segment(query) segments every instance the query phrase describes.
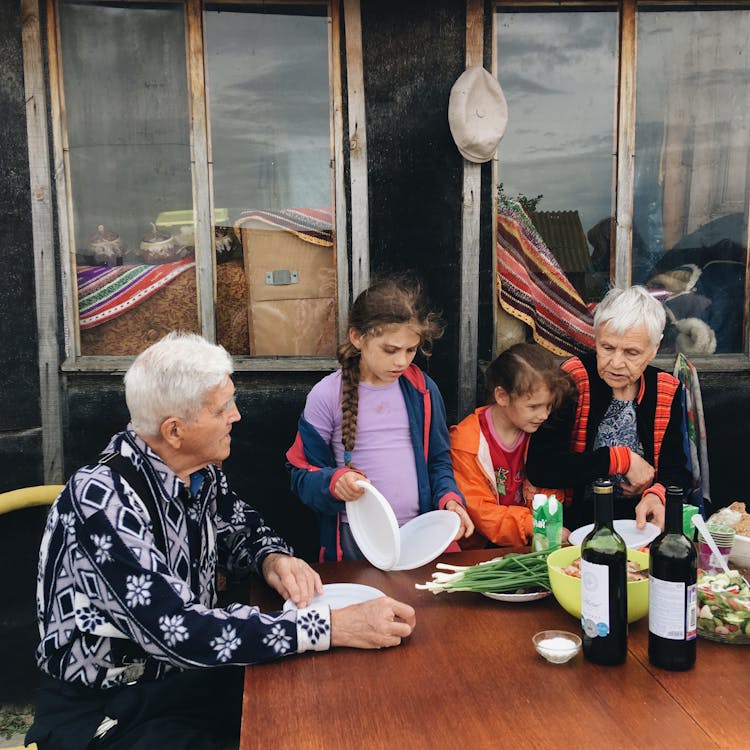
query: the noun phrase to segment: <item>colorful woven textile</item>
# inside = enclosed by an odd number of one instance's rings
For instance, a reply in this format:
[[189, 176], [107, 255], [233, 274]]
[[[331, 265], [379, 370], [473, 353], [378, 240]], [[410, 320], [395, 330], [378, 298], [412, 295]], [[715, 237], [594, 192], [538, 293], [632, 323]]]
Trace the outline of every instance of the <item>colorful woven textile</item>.
[[710, 483], [706, 433], [702, 400], [697, 368], [680, 352], [676, 358], [673, 374], [683, 385], [684, 446], [693, 478], [692, 504], [697, 505], [703, 512], [703, 502], [710, 502]]
[[234, 227], [237, 231], [255, 222], [260, 222], [275, 228], [288, 231], [305, 241], [316, 245], [333, 246], [332, 215], [331, 209], [286, 209], [282, 210], [251, 210], [242, 212]]
[[79, 266], [77, 272], [79, 318], [81, 330], [93, 328], [121, 315], [151, 296], [187, 269], [195, 267], [194, 259], [191, 255], [176, 262], [153, 265], [126, 265], [113, 267], [103, 266]]
[[593, 319], [591, 310], [582, 300], [518, 202], [502, 197], [498, 205], [497, 232], [497, 274], [499, 301], [505, 311], [531, 326], [534, 340], [557, 355], [583, 354], [594, 349]]

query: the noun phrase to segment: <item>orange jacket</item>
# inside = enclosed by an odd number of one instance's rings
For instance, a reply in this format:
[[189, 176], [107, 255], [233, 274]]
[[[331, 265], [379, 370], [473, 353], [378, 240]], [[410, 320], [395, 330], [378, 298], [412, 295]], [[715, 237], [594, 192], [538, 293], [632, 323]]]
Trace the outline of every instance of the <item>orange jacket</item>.
[[487, 540], [501, 546], [521, 546], [529, 544], [533, 533], [531, 512], [528, 507], [514, 505], [508, 506], [500, 505], [488, 443], [481, 430], [479, 416], [489, 407], [485, 406], [477, 409], [458, 424], [450, 427], [451, 458], [455, 479], [466, 501], [467, 510], [475, 526], [475, 532], [470, 539], [459, 542], [463, 548], [486, 546]]

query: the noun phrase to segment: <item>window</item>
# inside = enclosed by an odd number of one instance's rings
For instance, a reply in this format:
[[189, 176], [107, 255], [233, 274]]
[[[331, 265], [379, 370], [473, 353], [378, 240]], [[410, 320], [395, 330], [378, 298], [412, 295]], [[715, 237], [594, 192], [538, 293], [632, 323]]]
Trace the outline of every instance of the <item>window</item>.
[[334, 127], [340, 87], [333, 74], [332, 10], [328, 2], [276, 3], [125, 2], [57, 0], [56, 32], [50, 41], [58, 75], [53, 96], [60, 124], [57, 148], [64, 155], [65, 187], [60, 206], [64, 268], [75, 282], [66, 309], [70, 353], [76, 356], [132, 356], [173, 328], [200, 332], [225, 346], [232, 354], [253, 357], [332, 357], [335, 353], [338, 310], [334, 170], [341, 168], [334, 153]]
[[644, 284], [666, 305], [669, 322], [660, 351], [665, 354], [683, 351], [690, 356], [745, 353], [745, 272], [747, 263], [750, 180], [750, 70], [746, 52], [750, 38], [750, 9], [745, 5], [639, 2], [626, 0], [620, 4], [500, 3], [495, 16], [497, 73], [509, 104], [509, 127], [497, 153], [500, 212], [521, 209], [584, 303], [595, 303], [611, 285]]

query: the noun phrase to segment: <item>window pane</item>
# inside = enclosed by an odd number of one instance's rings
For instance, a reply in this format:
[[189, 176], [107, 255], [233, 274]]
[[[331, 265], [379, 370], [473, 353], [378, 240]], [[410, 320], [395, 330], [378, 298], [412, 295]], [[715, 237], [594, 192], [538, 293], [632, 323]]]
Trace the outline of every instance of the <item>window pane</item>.
[[[205, 17], [205, 38], [212, 153], [218, 267], [217, 331], [231, 333], [225, 340], [230, 352], [260, 355], [333, 355], [335, 351], [336, 294], [335, 255], [332, 239], [332, 194], [328, 6], [324, 3], [304, 6], [209, 5]], [[242, 306], [236, 304], [237, 295], [245, 288]]]
[[176, 207], [192, 209], [192, 199], [185, 57], [185, 26], [181, 5], [119, 5], [63, 1], [60, 5], [61, 60], [66, 118], [73, 229], [74, 233], [82, 354], [135, 354], [173, 328], [198, 330], [195, 278], [192, 249], [174, 240], [167, 231], [156, 227], [157, 216]]
[[599, 300], [609, 281], [610, 219], [612, 212], [613, 147], [616, 70], [617, 12], [555, 12], [502, 9], [496, 16], [496, 48], [498, 77], [508, 102], [509, 124], [498, 151], [501, 194], [509, 198], [520, 198], [537, 230], [584, 301]]
[[60, 4], [61, 60], [71, 194], [67, 197], [72, 208], [82, 354], [135, 354], [173, 328], [198, 329], [194, 266], [191, 249], [179, 244], [155, 226], [159, 215], [178, 205], [192, 211], [190, 157], [185, 60], [185, 24], [181, 5], [140, 5], [115, 7], [111, 4], [64, 2]]
[[750, 10], [691, 10], [683, 12], [639, 12], [637, 29], [638, 51], [635, 201], [633, 243], [633, 278], [659, 291], [677, 324], [667, 327], [661, 351], [681, 350], [688, 354], [743, 351], [744, 270], [746, 261], [750, 150]]

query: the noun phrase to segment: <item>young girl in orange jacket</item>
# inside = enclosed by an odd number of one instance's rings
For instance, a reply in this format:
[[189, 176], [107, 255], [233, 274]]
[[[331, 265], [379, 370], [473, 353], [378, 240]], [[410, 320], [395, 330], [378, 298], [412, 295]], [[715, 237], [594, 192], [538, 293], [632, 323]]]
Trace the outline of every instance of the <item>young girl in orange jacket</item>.
[[531, 542], [532, 522], [528, 493], [524, 493], [526, 453], [530, 434], [534, 433], [571, 389], [570, 379], [560, 368], [552, 354], [536, 344], [519, 343], [504, 351], [486, 368], [485, 379], [488, 395], [488, 405], [479, 408], [450, 430], [451, 456], [456, 482], [465, 498], [467, 508], [476, 530], [469, 540], [461, 541], [461, 547], [502, 546], [522, 546]]

